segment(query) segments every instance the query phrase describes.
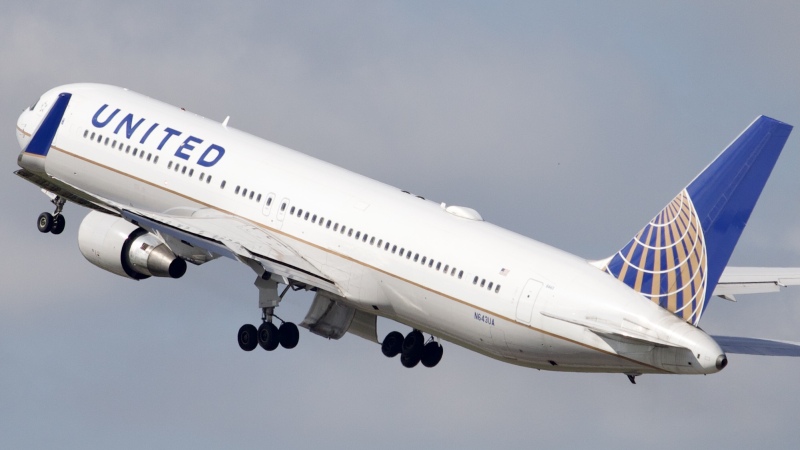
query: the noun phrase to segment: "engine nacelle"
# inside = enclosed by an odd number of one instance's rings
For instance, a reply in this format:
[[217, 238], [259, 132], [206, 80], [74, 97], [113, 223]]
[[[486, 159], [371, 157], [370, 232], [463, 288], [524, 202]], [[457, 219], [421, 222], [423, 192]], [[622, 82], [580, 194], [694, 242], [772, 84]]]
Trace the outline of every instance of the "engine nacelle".
[[178, 278], [184, 275], [187, 266], [185, 261], [174, 254], [161, 239], [145, 230], [130, 223], [120, 217], [113, 216], [92, 210], [84, 219], [79, 227], [78, 240], [80, 251], [89, 262], [103, 269], [118, 275], [138, 280], [152, 276]]

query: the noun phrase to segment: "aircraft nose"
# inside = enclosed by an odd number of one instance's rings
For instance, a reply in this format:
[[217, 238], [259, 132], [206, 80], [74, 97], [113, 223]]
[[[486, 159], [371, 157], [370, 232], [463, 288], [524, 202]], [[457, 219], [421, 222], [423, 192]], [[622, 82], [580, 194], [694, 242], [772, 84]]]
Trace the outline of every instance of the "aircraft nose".
[[30, 137], [30, 133], [26, 133], [26, 128], [30, 115], [30, 111], [26, 108], [20, 115], [17, 121], [16, 128], [16, 135], [20, 146], [23, 150], [25, 148]]

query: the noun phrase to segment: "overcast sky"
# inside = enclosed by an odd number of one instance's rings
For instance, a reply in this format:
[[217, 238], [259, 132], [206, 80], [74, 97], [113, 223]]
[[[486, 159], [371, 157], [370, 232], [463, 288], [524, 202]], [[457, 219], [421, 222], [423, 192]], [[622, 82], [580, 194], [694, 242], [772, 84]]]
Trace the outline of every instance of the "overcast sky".
[[[13, 175], [19, 150], [13, 131], [18, 114], [51, 87], [72, 82], [101, 82], [123, 86], [220, 121], [230, 114], [230, 125], [432, 199], [476, 208], [489, 221], [588, 258], [603, 258], [621, 247], [760, 113], [800, 126], [800, 6], [795, 2], [665, 2], [663, 6], [631, 3], [531, 2], [159, 2], [6, 2], [0, 21], [0, 141], [5, 149], [0, 180], [5, 263], [0, 278], [0, 448], [299, 448], [317, 446], [328, 448], [679, 448], [791, 448], [800, 445], [798, 359], [731, 356], [727, 369], [712, 376], [642, 376], [635, 387], [621, 374], [565, 374], [512, 367], [445, 342], [444, 359], [436, 369], [406, 369], [381, 355], [379, 347], [351, 335], [330, 342], [302, 330], [296, 350], [241, 352], [234, 337], [240, 325], [259, 321], [252, 271], [229, 260], [191, 268], [183, 279], [133, 282], [100, 270], [83, 259], [75, 243], [83, 208], [66, 206], [67, 230], [60, 236], [39, 234], [34, 224], [38, 214], [53, 207], [37, 188]], [[732, 259], [736, 265], [800, 266], [800, 137], [791, 136]], [[800, 288], [773, 295], [740, 297], [736, 304], [714, 298], [701, 323], [706, 332], [800, 341]], [[307, 296], [290, 294], [278, 310], [281, 316], [300, 323], [311, 301]], [[380, 335], [403, 327], [381, 320]]]

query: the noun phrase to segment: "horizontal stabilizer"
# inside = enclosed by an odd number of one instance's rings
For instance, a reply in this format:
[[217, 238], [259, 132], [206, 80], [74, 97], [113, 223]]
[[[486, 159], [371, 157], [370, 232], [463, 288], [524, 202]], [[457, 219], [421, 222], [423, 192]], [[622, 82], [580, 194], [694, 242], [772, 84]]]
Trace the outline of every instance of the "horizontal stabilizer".
[[767, 293], [779, 291], [781, 287], [800, 285], [800, 268], [762, 267], [732, 267], [728, 266], [724, 271], [712, 295], [735, 301], [734, 295], [744, 294]]
[[744, 337], [716, 336], [711, 336], [726, 353], [768, 356], [783, 356], [800, 357], [800, 343]]

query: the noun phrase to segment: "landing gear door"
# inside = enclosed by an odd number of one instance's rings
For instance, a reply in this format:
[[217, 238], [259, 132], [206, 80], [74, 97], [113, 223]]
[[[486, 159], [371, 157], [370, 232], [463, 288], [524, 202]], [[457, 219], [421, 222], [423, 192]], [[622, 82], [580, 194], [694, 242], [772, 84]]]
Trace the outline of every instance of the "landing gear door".
[[543, 283], [533, 279], [529, 279], [526, 283], [520, 296], [517, 303], [516, 314], [516, 321], [529, 325], [531, 322], [534, 309], [538, 297], [543, 287]]

